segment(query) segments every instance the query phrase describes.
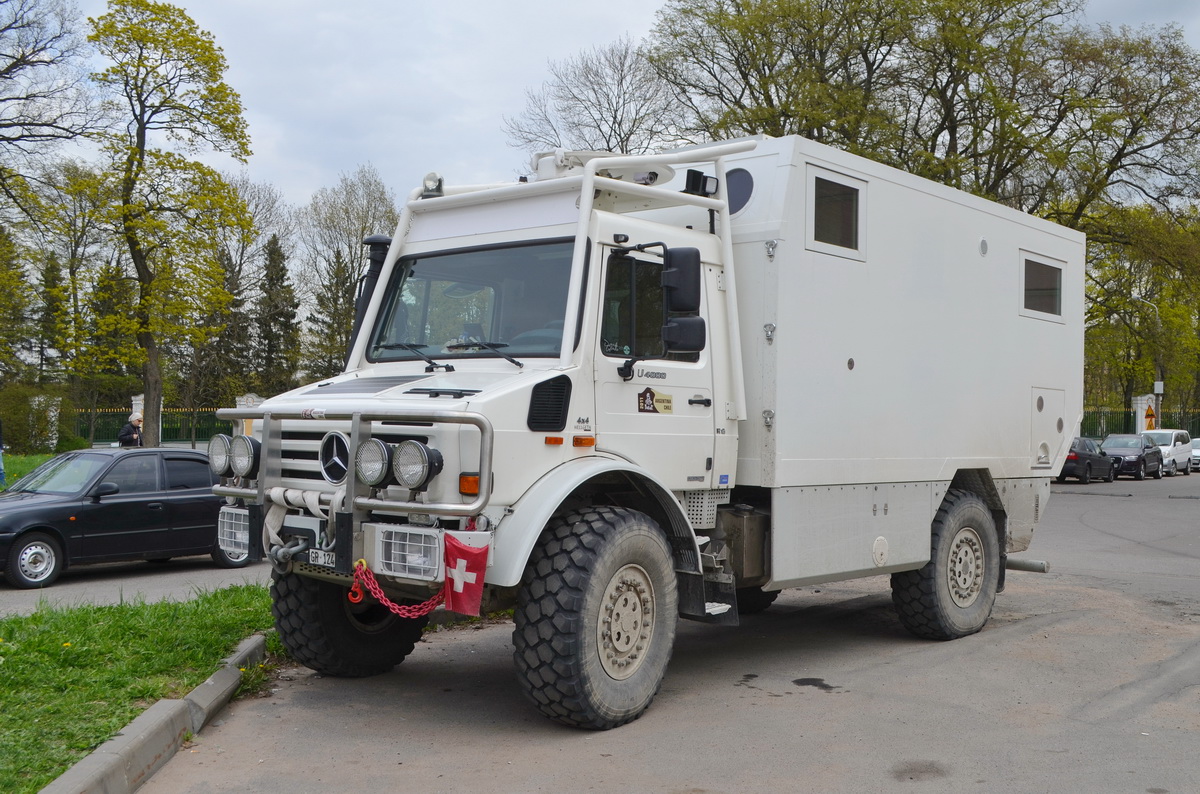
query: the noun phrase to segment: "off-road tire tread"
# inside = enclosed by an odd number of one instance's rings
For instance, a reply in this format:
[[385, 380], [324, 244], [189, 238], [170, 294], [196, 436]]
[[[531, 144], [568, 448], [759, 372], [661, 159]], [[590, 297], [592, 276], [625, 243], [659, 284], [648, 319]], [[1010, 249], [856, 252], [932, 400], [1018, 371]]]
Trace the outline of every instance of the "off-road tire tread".
[[[270, 588], [272, 599], [271, 609], [279, 637], [293, 659], [321, 674], [338, 677], [365, 677], [388, 672], [412, 652], [428, 622], [428, 615], [417, 618], [401, 618], [397, 616], [387, 632], [355, 635], [349, 622], [339, 627], [326, 625], [325, 618], [329, 605], [323, 604], [322, 599], [345, 596], [346, 588], [301, 575], [273, 573]], [[343, 635], [340, 639], [334, 635], [339, 632]]]
[[[947, 526], [947, 521], [958, 505], [977, 502], [987, 511], [986, 506], [978, 496], [967, 491], [954, 489], [947, 494], [932, 523], [930, 561], [920, 569], [891, 574], [892, 600], [901, 622], [908, 631], [922, 639], [943, 640], [955, 639], [981, 630], [992, 609], [988, 603], [983, 623], [971, 630], [963, 631], [957, 628], [948, 620], [939, 603], [936, 591], [940, 578], [946, 574], [937, 570], [937, 556], [941, 534], [956, 531]], [[993, 577], [991, 593], [981, 593], [980, 597], [995, 600], [997, 577]], [[995, 549], [997, 559], [987, 563], [996, 566], [998, 574], [998, 549]]]
[[[542, 714], [559, 723], [583, 729], [605, 730], [637, 720], [650, 704], [660, 688], [664, 676], [660, 674], [640, 711], [615, 719], [599, 712], [590, 702], [580, 660], [579, 639], [595, 628], [584, 625], [583, 604], [591, 573], [606, 543], [630, 523], [654, 523], [643, 514], [627, 509], [601, 506], [555, 516], [547, 523], [527, 563], [514, 612], [514, 662], [518, 679], [526, 696]], [[655, 620], [670, 624], [662, 670], [669, 661], [677, 616], [673, 588], [670, 597], [657, 599]], [[663, 537], [662, 542], [669, 563], [669, 550]]]

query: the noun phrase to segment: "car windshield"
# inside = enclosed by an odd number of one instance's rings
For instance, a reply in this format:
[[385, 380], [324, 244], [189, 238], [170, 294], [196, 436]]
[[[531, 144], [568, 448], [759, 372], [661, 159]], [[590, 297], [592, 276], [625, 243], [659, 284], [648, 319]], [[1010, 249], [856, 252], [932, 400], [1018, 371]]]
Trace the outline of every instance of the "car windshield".
[[1106, 439], [1103, 444], [1103, 448], [1108, 449], [1136, 449], [1141, 448], [1142, 444], [1140, 437], [1130, 436], [1128, 437], [1117, 437]]
[[8, 490], [14, 492], [71, 494], [82, 490], [91, 480], [111, 459], [107, 456], [82, 453], [59, 456], [45, 463], [14, 483]]
[[1156, 445], [1163, 446], [1170, 446], [1173, 442], [1173, 433], [1169, 432], [1147, 432], [1144, 435], [1152, 440]]
[[368, 360], [385, 361], [423, 359], [432, 364], [465, 357], [556, 357], [560, 355], [572, 256], [573, 241], [556, 241], [459, 251], [401, 260], [397, 266], [370, 342]]

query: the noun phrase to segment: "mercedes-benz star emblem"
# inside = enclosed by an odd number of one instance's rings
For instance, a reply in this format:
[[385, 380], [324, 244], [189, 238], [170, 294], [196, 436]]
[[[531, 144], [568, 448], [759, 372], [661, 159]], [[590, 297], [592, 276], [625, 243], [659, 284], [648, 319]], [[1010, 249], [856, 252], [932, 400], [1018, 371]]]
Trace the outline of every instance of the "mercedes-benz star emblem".
[[343, 482], [347, 476], [350, 458], [349, 445], [349, 440], [342, 432], [328, 432], [322, 440], [319, 453], [319, 461], [322, 475], [329, 483], [338, 484]]

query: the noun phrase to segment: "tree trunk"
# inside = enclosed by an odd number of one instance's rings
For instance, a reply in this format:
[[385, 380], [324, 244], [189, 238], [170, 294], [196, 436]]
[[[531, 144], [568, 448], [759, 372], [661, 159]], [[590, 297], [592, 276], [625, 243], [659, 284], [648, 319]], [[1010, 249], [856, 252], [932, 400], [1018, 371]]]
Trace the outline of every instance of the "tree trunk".
[[147, 447], [156, 447], [160, 445], [161, 408], [163, 395], [163, 381], [160, 360], [160, 351], [153, 333], [144, 331], [137, 334], [138, 343], [146, 353], [146, 359], [143, 369], [144, 403], [143, 412], [143, 444]]

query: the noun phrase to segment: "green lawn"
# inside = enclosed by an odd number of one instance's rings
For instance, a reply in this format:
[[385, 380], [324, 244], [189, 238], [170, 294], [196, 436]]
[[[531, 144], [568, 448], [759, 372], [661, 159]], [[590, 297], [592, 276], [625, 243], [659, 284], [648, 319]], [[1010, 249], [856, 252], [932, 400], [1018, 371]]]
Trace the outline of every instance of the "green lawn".
[[[29, 616], [0, 618], [0, 792], [37, 792], [113, 735], [153, 703], [164, 698], [181, 698], [209, 677], [247, 636], [271, 630], [270, 598], [265, 585], [238, 585], [200, 594], [190, 601], [76, 607], [68, 609], [44, 607]], [[247, 675], [243, 685], [263, 685], [270, 664]], [[268, 632], [269, 649], [282, 653], [272, 631]]]

